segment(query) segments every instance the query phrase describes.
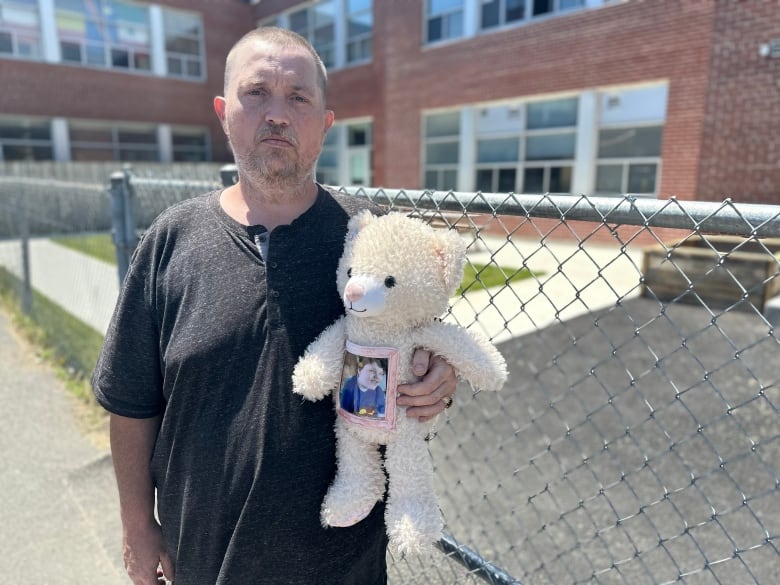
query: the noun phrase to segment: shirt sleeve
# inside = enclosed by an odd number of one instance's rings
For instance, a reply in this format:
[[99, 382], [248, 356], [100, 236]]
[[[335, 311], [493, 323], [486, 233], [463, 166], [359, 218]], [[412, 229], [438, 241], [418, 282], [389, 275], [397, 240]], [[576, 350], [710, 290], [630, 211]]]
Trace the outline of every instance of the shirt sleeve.
[[121, 290], [92, 378], [93, 391], [98, 403], [111, 413], [132, 418], [150, 418], [159, 414], [166, 408], [163, 396], [159, 336], [159, 331], [154, 308], [154, 259], [152, 237], [145, 237], [138, 245]]

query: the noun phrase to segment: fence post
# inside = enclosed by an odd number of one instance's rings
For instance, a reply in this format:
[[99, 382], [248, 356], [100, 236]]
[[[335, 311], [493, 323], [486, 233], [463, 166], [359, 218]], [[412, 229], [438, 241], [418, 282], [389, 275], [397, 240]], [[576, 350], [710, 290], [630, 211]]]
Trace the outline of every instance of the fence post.
[[135, 229], [131, 209], [131, 197], [129, 181], [129, 170], [125, 169], [124, 171], [117, 171], [110, 176], [110, 191], [112, 203], [112, 230], [113, 242], [115, 246], [119, 280], [121, 286], [129, 267], [130, 259], [136, 244]]
[[32, 311], [32, 294], [29, 247], [30, 232], [29, 225], [29, 218], [27, 209], [23, 203], [18, 209], [18, 219], [21, 238], [20, 236], [22, 268], [22, 282], [21, 305], [22, 312], [26, 315], [31, 315]]
[[238, 179], [237, 168], [235, 164], [228, 164], [221, 167], [220, 171], [220, 175], [223, 187], [228, 187], [233, 185], [237, 183]]

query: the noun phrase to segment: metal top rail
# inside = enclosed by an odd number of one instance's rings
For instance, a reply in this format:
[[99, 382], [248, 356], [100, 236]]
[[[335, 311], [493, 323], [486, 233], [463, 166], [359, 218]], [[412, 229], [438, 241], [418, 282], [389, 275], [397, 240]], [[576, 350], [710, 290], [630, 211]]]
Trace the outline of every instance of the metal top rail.
[[780, 207], [771, 205], [735, 203], [729, 199], [719, 202], [685, 201], [674, 198], [662, 200], [627, 195], [616, 197], [543, 194], [545, 195], [447, 192], [356, 187], [345, 187], [340, 190], [349, 194], [368, 197], [377, 202], [396, 205], [405, 198], [417, 207], [428, 207], [438, 210], [493, 214], [524, 216], [572, 221], [579, 220], [599, 223], [686, 229], [702, 233], [737, 235], [755, 237], [780, 237]]

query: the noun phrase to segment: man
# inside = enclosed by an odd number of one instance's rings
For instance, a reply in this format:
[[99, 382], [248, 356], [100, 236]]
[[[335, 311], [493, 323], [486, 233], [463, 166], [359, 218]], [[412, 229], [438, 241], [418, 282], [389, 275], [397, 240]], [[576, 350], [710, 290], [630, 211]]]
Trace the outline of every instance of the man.
[[[386, 583], [383, 507], [378, 505], [368, 518], [351, 528], [325, 529], [319, 524], [319, 507], [335, 471], [334, 413], [330, 400], [308, 403], [291, 393], [291, 369], [308, 344], [344, 311], [335, 286], [335, 274], [349, 217], [368, 204], [356, 198], [333, 195], [313, 182], [314, 165], [335, 114], [325, 108], [326, 72], [318, 56], [301, 36], [271, 27], [250, 32], [233, 47], [226, 61], [225, 94], [213, 103], [234, 152], [240, 181], [234, 186], [183, 202], [163, 213], [147, 231], [136, 249], [93, 378], [94, 395], [111, 413], [111, 444], [120, 499], [125, 563], [133, 584], [148, 585], [175, 578], [176, 585], [211, 584], [371, 584]], [[456, 388], [454, 371], [436, 357], [421, 382], [400, 387], [399, 405], [407, 407], [406, 415], [425, 419], [440, 413]], [[429, 355], [419, 351], [414, 358], [416, 372], [425, 374]]]
[[384, 377], [384, 369], [379, 359], [369, 358], [362, 365], [356, 375], [352, 376], [345, 381], [340, 393], [340, 407], [348, 412], [364, 416], [383, 417], [385, 412], [385, 389], [382, 385]]

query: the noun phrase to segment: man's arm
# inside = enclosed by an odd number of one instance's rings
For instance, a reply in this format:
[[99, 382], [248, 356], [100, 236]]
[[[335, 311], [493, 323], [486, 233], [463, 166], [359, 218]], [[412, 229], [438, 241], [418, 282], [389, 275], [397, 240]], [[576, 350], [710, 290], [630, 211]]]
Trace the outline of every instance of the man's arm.
[[155, 516], [155, 491], [151, 476], [150, 463], [161, 418], [133, 419], [112, 414], [110, 418], [110, 438], [113, 461], [119, 495], [120, 511], [123, 530], [123, 552], [125, 567], [134, 585], [155, 585], [165, 582], [158, 576], [157, 565], [161, 565], [165, 577], [172, 581], [174, 576], [172, 563], [165, 548], [161, 530]]

